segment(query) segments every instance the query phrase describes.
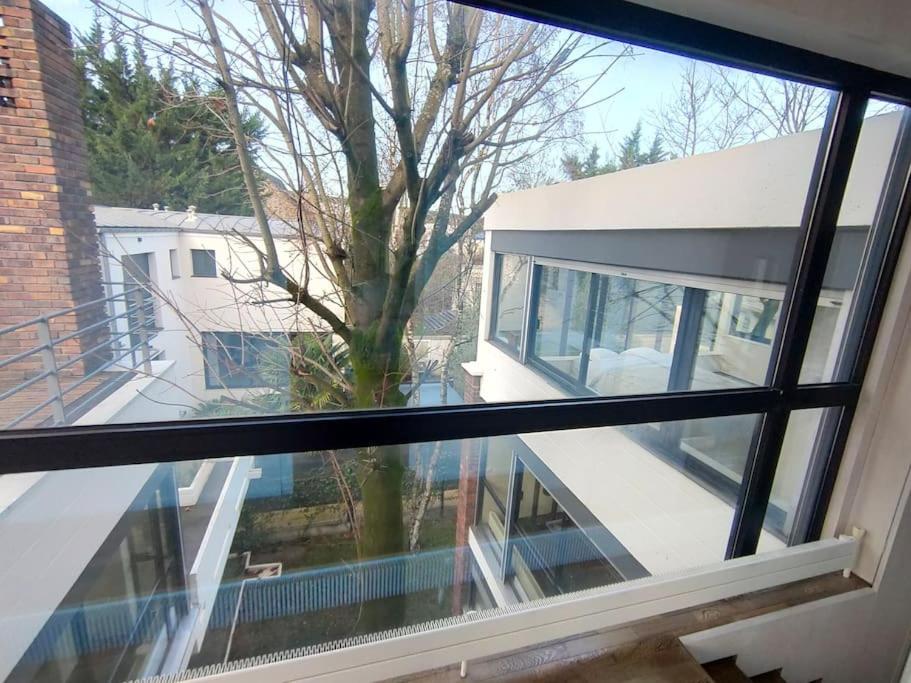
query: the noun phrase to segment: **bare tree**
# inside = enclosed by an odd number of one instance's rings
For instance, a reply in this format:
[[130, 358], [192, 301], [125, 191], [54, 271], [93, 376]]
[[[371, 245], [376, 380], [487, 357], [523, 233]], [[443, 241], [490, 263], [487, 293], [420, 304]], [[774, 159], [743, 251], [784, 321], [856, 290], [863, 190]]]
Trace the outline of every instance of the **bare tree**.
[[671, 96], [660, 105], [651, 115], [651, 121], [672, 156], [679, 157], [691, 156], [703, 152], [726, 148], [749, 140], [749, 130], [746, 125], [748, 116], [744, 107], [724, 99], [715, 72], [695, 61], [690, 61], [681, 69], [678, 82]]
[[[479, 293], [481, 266], [478, 259], [480, 247], [473, 233], [469, 232], [460, 240], [455, 249], [446, 254], [425, 289], [425, 300], [419, 310], [423, 308], [431, 313], [446, 314], [446, 323], [442, 330], [442, 338], [430, 354], [430, 368], [438, 372], [440, 405], [447, 405], [452, 375], [465, 350], [476, 349], [480, 303]], [[437, 481], [438, 466], [443, 452], [443, 442], [436, 442], [428, 458], [423, 458], [416, 475], [411, 500], [411, 513], [409, 539], [409, 550], [416, 550], [419, 545], [421, 527]], [[434, 301], [438, 296], [443, 300]]]
[[[213, 74], [224, 97], [223, 117], [235, 137], [240, 163], [263, 244], [257, 250], [259, 273], [243, 278], [228, 274], [238, 286], [253, 287], [269, 300], [283, 300], [314, 314], [347, 347], [349, 381], [338, 385], [347, 407], [368, 408], [405, 405], [407, 398], [400, 388], [409, 371], [403, 345], [406, 326], [441, 256], [460, 241], [495, 200], [497, 187], [507, 182], [511, 171], [534, 156], [540, 160], [576, 131], [574, 115], [590, 104], [592, 89], [627, 49], [556, 29], [436, 0], [301, 0], [295, 3], [255, 0], [255, 14], [242, 22], [205, 0], [187, 1], [185, 8], [195, 21], [166, 23], [158, 13], [143, 15], [111, 0], [95, 2], [125, 27], [145, 32], [148, 43], [201, 73]], [[406, 447], [374, 447], [361, 450], [363, 524], [362, 557], [380, 556], [405, 550], [401, 485], [408, 455]], [[300, 278], [281, 263], [240, 121], [243, 108], [258, 111], [273, 129], [262, 147], [262, 160], [296, 192], [299, 204], [297, 227], [301, 248], [308, 256]], [[307, 286], [312, 268], [331, 281], [334, 290], [325, 296]], [[576, 69], [584, 60], [597, 59], [594, 77], [591, 69]]]
[[682, 69], [672, 95], [651, 112], [650, 121], [673, 156], [682, 157], [724, 149], [751, 142], [801, 132], [821, 125], [829, 103], [829, 93], [825, 90], [804, 84], [690, 61]]
[[817, 87], [789, 80], [744, 73], [717, 67], [713, 70], [717, 81], [717, 89], [721, 101], [743, 109], [746, 116], [746, 125], [750, 132], [752, 140], [775, 137], [797, 133], [822, 125], [831, 97], [830, 92]]

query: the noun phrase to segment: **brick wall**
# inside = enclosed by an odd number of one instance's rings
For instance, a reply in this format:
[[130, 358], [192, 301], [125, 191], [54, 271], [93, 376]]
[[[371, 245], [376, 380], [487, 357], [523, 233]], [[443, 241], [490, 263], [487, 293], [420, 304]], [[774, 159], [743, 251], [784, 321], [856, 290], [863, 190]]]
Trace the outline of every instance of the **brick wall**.
[[[0, 328], [40, 315], [90, 302], [103, 296], [97, 236], [90, 208], [88, 166], [69, 27], [63, 20], [34, 0], [0, 0], [0, 161]], [[55, 320], [51, 328], [54, 337], [89, 326], [105, 315], [102, 305], [95, 305]], [[108, 332], [104, 326], [61, 344], [58, 361], [103, 342]], [[35, 329], [0, 337], [0, 357], [5, 357], [36, 344]], [[7, 374], [26, 376], [35, 373], [41, 363], [36, 356], [29, 363], [17, 362], [6, 369]], [[84, 364], [80, 362], [70, 369], [75, 375], [97, 365], [104, 355], [96, 354]]]

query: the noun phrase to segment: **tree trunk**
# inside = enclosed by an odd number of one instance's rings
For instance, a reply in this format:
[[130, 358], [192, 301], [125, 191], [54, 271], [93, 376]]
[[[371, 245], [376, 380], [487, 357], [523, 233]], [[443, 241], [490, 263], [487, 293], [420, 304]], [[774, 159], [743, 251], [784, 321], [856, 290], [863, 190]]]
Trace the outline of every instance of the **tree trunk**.
[[[360, 558], [365, 561], [387, 556], [401, 555], [406, 551], [403, 500], [403, 481], [408, 462], [409, 444], [359, 448], [358, 457], [361, 479], [363, 531], [360, 536]], [[355, 375], [356, 406], [360, 408], [397, 407], [405, 405], [405, 397], [400, 388], [401, 379], [400, 364], [402, 340], [399, 336], [397, 349], [378, 350], [365, 345], [352, 350], [352, 364]], [[403, 585], [396, 587], [395, 595], [385, 599], [368, 601], [364, 605], [359, 630], [367, 633], [395, 628], [404, 625], [406, 598]]]
[[[362, 484], [363, 530], [361, 537], [361, 557], [366, 561], [385, 556], [400, 555], [406, 551], [402, 494], [402, 486], [407, 459], [408, 445], [395, 445], [363, 449], [360, 454], [366, 474]], [[395, 594], [387, 599], [367, 601], [364, 605], [361, 623], [361, 631], [368, 633], [404, 626], [406, 600], [404, 584], [396, 587]]]

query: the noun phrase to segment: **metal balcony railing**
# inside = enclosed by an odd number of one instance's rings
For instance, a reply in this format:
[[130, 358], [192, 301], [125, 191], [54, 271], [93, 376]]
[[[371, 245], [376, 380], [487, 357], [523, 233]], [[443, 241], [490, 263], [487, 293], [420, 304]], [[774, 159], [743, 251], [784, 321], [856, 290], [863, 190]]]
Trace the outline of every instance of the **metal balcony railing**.
[[[150, 293], [141, 286], [126, 286], [119, 284], [120, 291], [109, 296], [45, 314], [23, 322], [0, 329], [0, 348], [4, 347], [4, 337], [15, 334], [38, 341], [34, 346], [0, 359], [0, 375], [14, 376], [16, 369], [28, 364], [39, 367], [34, 372], [26, 368], [21, 375], [25, 379], [0, 381], [0, 429], [50, 423], [54, 425], [68, 424], [74, 417], [72, 408], [75, 403], [84, 403], [85, 385], [93, 380], [105, 380], [101, 373], [119, 370], [131, 374], [140, 367], [149, 375], [154, 352], [149, 343], [156, 333], [154, 301]], [[100, 306], [104, 308], [105, 317], [75, 330], [55, 332], [55, 325], [61, 318]], [[40, 400], [40, 394], [32, 395], [42, 382], [47, 388], [47, 398]], [[96, 342], [95, 330], [102, 330], [99, 341], [88, 348], [83, 348], [86, 339]], [[76, 350], [62, 350], [60, 346], [72, 340]], [[41, 415], [42, 411], [50, 414], [46, 418]]]

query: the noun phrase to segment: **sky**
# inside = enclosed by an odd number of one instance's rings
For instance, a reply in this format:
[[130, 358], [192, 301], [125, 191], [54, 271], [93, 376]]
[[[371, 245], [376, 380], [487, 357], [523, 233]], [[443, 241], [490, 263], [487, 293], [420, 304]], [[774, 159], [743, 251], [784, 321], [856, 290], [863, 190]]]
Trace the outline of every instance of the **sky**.
[[[586, 145], [598, 145], [602, 162], [615, 154], [624, 136], [641, 121], [643, 128], [643, 145], [648, 147], [655, 132], [650, 123], [653, 111], [660, 108], [662, 101], [670, 99], [678, 86], [680, 72], [689, 61], [679, 56], [636, 47], [633, 57], [620, 60], [590, 94], [590, 100], [600, 99], [612, 93], [618, 93], [607, 101], [584, 111], [582, 135]], [[89, 28], [96, 10], [89, 0], [41, 0], [65, 19], [78, 32], [83, 32]], [[138, 13], [155, 16], [147, 10], [153, 8], [163, 15], [173, 13], [180, 17], [181, 0], [122, 0], [125, 6], [136, 8]], [[249, 9], [242, 5], [249, 0], [222, 0], [216, 4], [224, 14], [241, 17]], [[594, 73], [604, 67], [591, 60], [585, 68]]]

